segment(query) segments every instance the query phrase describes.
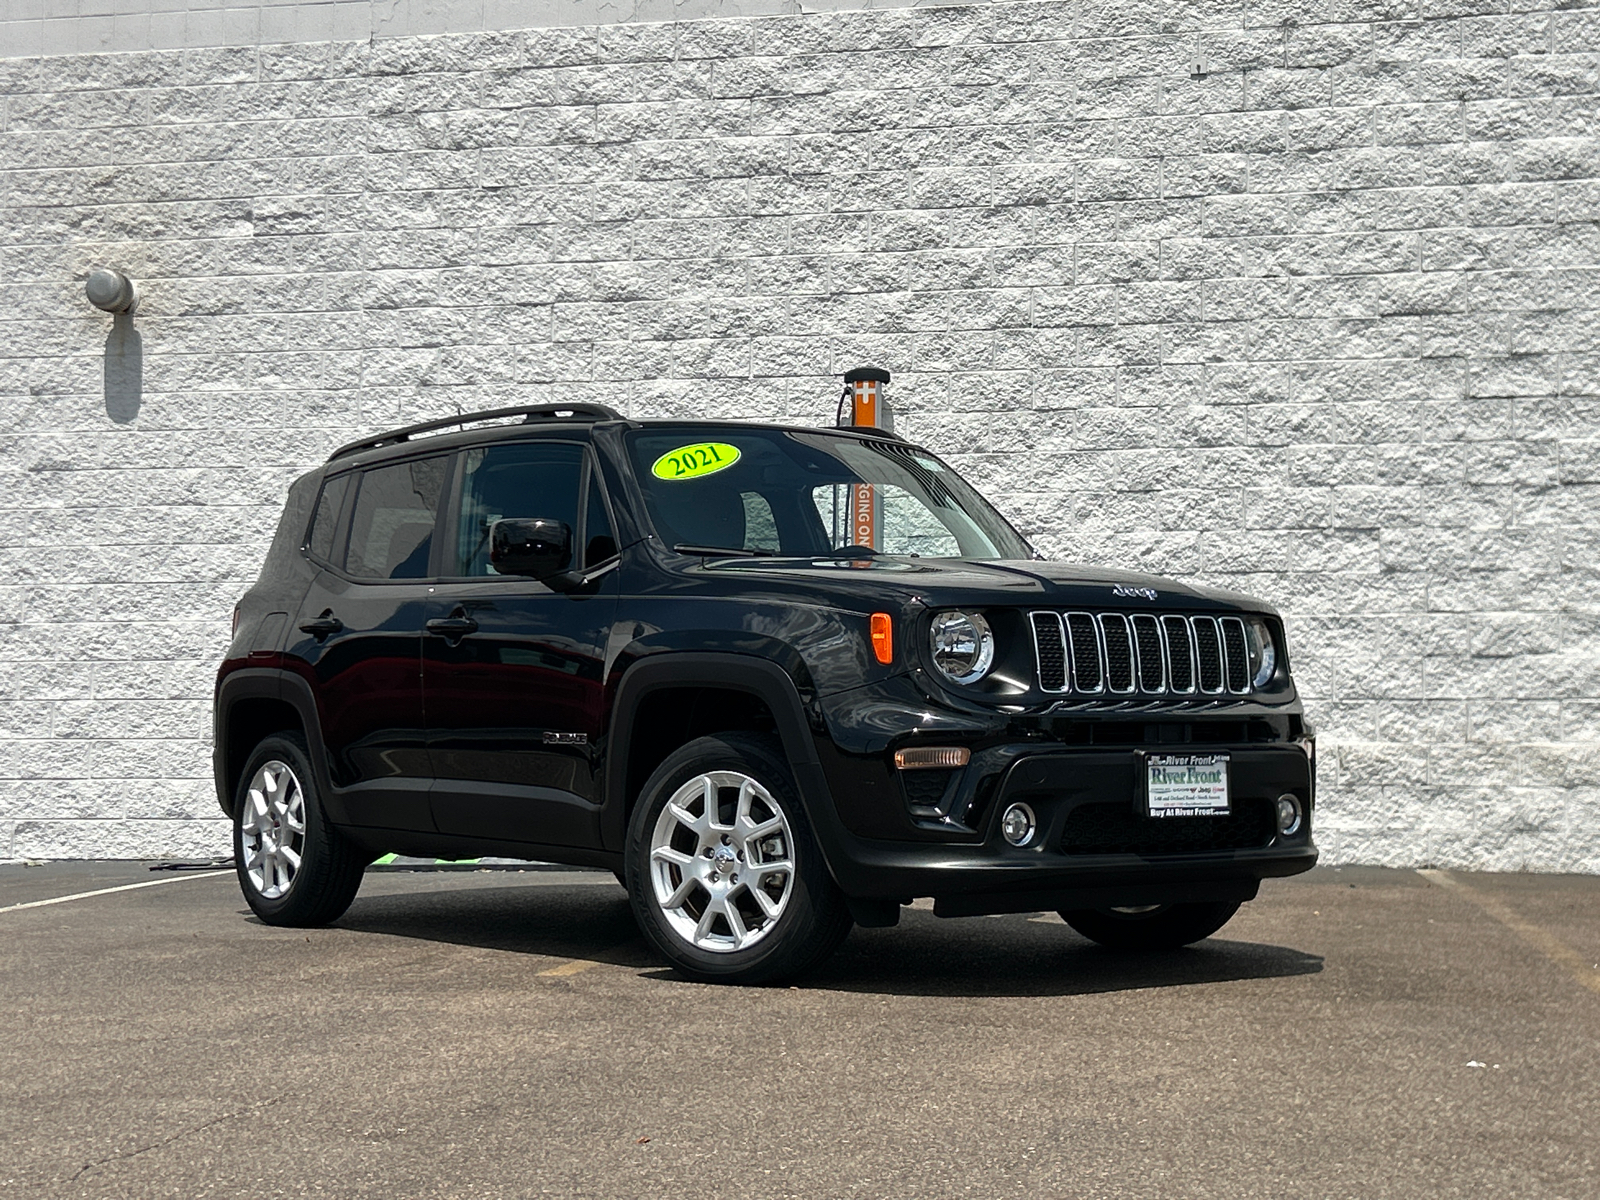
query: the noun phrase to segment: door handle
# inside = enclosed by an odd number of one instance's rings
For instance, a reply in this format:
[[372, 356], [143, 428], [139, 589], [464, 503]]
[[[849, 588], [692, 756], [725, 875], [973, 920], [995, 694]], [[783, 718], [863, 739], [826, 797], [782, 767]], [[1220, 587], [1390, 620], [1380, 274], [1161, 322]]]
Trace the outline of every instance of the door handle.
[[479, 626], [475, 619], [468, 616], [453, 616], [445, 618], [430, 619], [426, 623], [426, 628], [431, 633], [443, 636], [452, 640], [457, 640], [476, 631]]
[[312, 635], [320, 642], [328, 636], [340, 632], [343, 628], [342, 622], [332, 614], [331, 610], [325, 610], [322, 614], [315, 618], [300, 623], [298, 627], [302, 631]]

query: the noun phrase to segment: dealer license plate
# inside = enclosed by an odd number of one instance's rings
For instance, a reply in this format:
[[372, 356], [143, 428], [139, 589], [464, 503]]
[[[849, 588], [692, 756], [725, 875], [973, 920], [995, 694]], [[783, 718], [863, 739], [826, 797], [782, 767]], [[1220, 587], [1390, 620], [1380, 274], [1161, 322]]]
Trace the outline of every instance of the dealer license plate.
[[1152, 818], [1224, 816], [1230, 813], [1228, 777], [1229, 757], [1226, 753], [1201, 753], [1197, 754], [1151, 754], [1147, 756], [1147, 813]]

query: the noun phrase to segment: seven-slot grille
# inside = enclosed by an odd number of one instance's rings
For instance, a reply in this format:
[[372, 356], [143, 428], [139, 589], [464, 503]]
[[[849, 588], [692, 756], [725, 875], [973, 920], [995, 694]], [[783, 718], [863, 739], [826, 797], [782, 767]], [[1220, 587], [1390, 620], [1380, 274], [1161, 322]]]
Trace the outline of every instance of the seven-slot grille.
[[1112, 696], [1135, 695], [1218, 695], [1247, 693], [1250, 679], [1244, 622], [1238, 616], [1037, 611], [1030, 614], [1040, 688], [1046, 692]]

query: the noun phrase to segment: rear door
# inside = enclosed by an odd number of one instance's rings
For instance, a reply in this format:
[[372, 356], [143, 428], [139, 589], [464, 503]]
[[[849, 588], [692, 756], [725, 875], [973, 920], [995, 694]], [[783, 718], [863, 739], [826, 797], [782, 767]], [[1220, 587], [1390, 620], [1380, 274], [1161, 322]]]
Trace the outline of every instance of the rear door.
[[432, 798], [433, 819], [441, 833], [563, 846], [598, 846], [598, 765], [605, 729], [604, 656], [617, 608], [617, 572], [609, 571], [579, 591], [557, 592], [529, 578], [499, 576], [488, 563], [490, 526], [501, 518], [547, 518], [562, 521], [573, 531], [574, 567], [602, 568], [614, 562], [616, 550], [607, 502], [593, 471], [592, 453], [582, 442], [541, 440], [489, 445], [461, 452], [444, 531], [442, 574], [427, 617], [436, 624], [424, 637], [423, 670], [430, 756], [436, 778]]
[[[353, 824], [408, 830], [432, 830], [428, 794], [431, 778], [422, 705], [421, 644], [423, 623], [429, 610], [430, 564], [450, 456], [433, 455], [380, 465], [328, 481], [307, 549], [321, 567], [289, 631], [288, 664], [309, 679], [317, 696], [329, 771], [346, 819]], [[332, 511], [340, 512], [334, 532], [324, 533], [322, 523]]]

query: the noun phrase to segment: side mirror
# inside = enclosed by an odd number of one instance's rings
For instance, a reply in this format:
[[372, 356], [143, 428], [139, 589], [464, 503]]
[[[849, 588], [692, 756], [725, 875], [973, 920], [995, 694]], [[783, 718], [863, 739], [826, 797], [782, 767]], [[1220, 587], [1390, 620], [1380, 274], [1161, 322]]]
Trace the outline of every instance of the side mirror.
[[494, 522], [491, 528], [490, 564], [501, 574], [522, 575], [548, 582], [566, 571], [572, 559], [572, 531], [566, 523], [550, 519], [511, 518]]

